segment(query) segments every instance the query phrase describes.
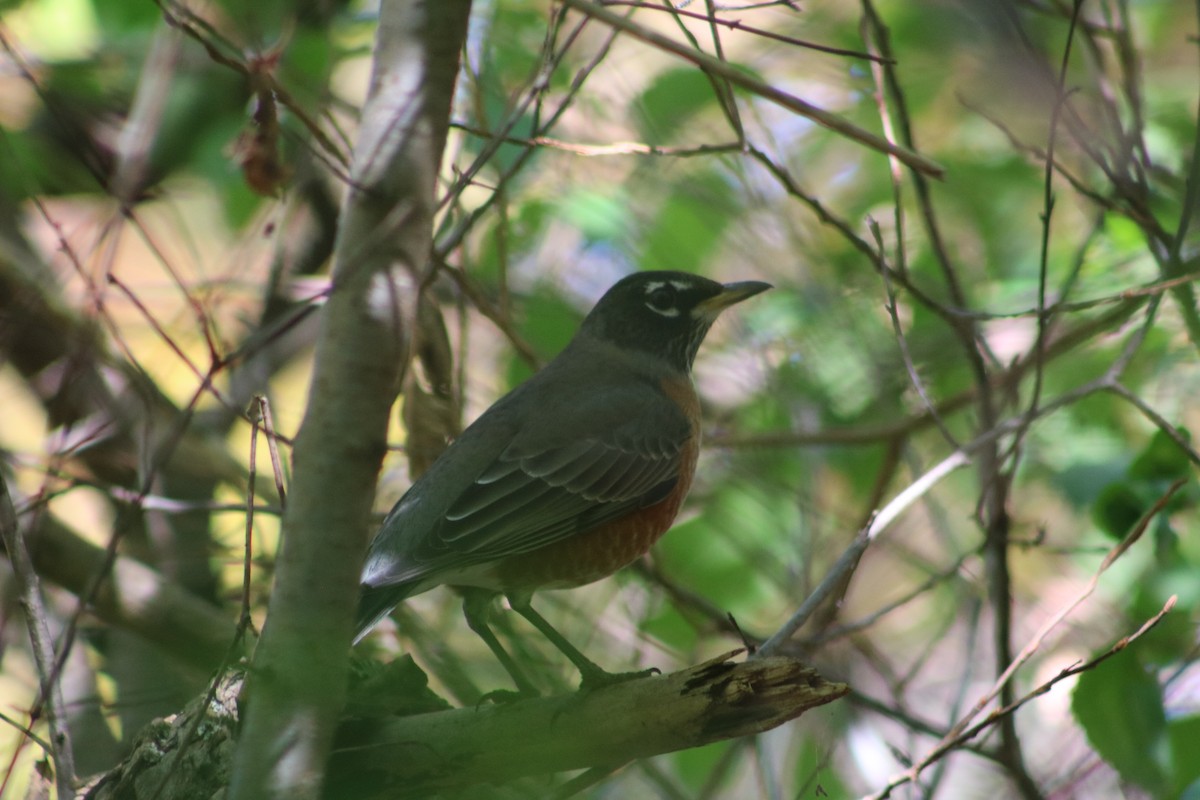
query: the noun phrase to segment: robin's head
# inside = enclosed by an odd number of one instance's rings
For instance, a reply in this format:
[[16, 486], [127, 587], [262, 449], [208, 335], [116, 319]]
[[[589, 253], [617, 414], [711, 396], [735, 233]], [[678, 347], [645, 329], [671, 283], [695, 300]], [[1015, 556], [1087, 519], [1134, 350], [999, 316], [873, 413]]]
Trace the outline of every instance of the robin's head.
[[690, 370], [700, 344], [712, 324], [724, 309], [772, 287], [768, 283], [753, 281], [722, 284], [694, 274], [670, 271], [638, 272], [622, 279], [609, 289], [584, 320], [579, 333], [608, 341], [621, 347], [638, 350], [663, 359], [673, 367], [685, 372]]

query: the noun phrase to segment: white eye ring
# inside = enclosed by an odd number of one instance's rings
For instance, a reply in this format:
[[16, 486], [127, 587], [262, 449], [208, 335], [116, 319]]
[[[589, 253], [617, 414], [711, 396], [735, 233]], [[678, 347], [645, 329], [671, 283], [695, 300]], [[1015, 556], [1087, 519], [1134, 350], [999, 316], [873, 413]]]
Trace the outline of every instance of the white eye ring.
[[651, 289], [648, 293], [648, 301], [646, 305], [649, 309], [661, 315], [669, 317], [675, 317], [679, 315], [679, 309], [675, 306], [676, 292], [665, 286], [659, 285]]

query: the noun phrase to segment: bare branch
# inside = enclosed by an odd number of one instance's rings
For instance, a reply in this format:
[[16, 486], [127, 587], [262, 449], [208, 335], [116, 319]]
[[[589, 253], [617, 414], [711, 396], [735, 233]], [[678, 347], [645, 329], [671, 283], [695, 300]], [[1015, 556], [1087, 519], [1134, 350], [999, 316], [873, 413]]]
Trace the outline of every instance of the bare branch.
[[634, 680], [590, 692], [396, 718], [350, 721], [343, 730], [331, 767], [343, 788], [354, 786], [363, 796], [430, 795], [437, 791], [512, 780], [521, 776], [624, 764], [631, 760], [766, 731], [849, 692], [845, 684], [829, 683], [796, 660], [787, 657], [755, 658], [738, 664], [729, 660], [734, 654], [727, 654], [677, 673]]
[[268, 619], [254, 659], [250, 695], [229, 791], [230, 800], [316, 800], [320, 795], [325, 761], [343, 699], [351, 622], [376, 481], [385, 446], [388, 417], [409, 353], [412, 305], [431, 246], [435, 181], [447, 131], [451, 100], [470, 8], [469, 0], [434, 4], [410, 0], [388, 0], [382, 4], [370, 91], [353, 160], [351, 188], [342, 213], [330, 295], [318, 343], [309, 406], [294, 448], [295, 479], [284, 519], [284, 536]]
[[604, 22], [608, 25], [697, 65], [709, 72], [807, 118], [839, 134], [879, 152], [894, 155], [911, 168], [934, 177], [941, 177], [945, 171], [940, 165], [914, 151], [895, 146], [882, 137], [858, 127], [835, 115], [735, 68], [722, 60], [685, 46], [656, 32], [635, 23], [587, 0], [562, 0], [563, 4]]
[[[54, 648], [40, 591], [40, 582], [24, 540], [19, 529], [15, 511], [3, 472], [0, 470], [0, 538], [13, 568], [21, 603], [24, 608], [40, 685], [40, 698], [35, 708], [45, 709], [49, 731], [49, 752], [54, 761], [56, 786], [60, 797], [71, 797], [75, 778], [74, 756], [70, 737], [65, 725], [61, 690], [58, 684]], [[30, 716], [35, 720], [39, 713], [36, 709]]]

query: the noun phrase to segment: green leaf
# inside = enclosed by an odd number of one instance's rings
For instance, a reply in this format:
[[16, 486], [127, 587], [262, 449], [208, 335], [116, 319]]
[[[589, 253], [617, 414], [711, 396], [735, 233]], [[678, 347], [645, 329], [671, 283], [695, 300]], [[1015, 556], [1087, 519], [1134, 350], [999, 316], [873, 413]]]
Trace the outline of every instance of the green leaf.
[[1144, 669], [1135, 653], [1127, 649], [1081, 675], [1072, 697], [1072, 710], [1094, 748], [1124, 779], [1137, 784], [1153, 794], [1160, 794], [1168, 785], [1166, 765], [1169, 757], [1166, 720], [1160, 688], [1155, 678]]
[[604, 241], [621, 238], [625, 235], [628, 227], [630, 205], [627, 199], [618, 191], [597, 191], [587, 188], [580, 188], [561, 200], [559, 212], [562, 217], [576, 226], [591, 241]]
[[1127, 480], [1109, 483], [1100, 493], [1093, 508], [1093, 518], [1099, 528], [1109, 535], [1117, 539], [1123, 538], [1138, 521], [1147, 507], [1146, 502]]
[[1168, 735], [1170, 746], [1172, 773], [1172, 797], [1200, 799], [1200, 714], [1171, 720], [1168, 726]]
[[[162, 23], [162, 12], [151, 2], [95, 2], [90, 5], [98, 23], [100, 23], [109, 40], [135, 34], [142, 34], [146, 31], [154, 30], [154, 25]], [[72, 16], [65, 19], [77, 19]], [[78, 5], [71, 1], [71, 5]]]
[[711, 777], [713, 771], [726, 755], [728, 750], [737, 745], [731, 741], [720, 741], [705, 746], [686, 749], [669, 756], [676, 767], [680, 778], [686, 785], [694, 790], [700, 790]]
[[681, 68], [660, 74], [635, 102], [639, 126], [645, 141], [656, 143], [668, 140], [694, 116], [715, 100], [712, 84], [700, 70], [693, 68]]
[[827, 798], [831, 800], [858, 796], [848, 790], [833, 767], [831, 753], [834, 747], [831, 741], [818, 737], [806, 737], [803, 745], [794, 761], [794, 786], [808, 789], [805, 793], [792, 796], [806, 798]]
[[1089, 460], [1078, 461], [1061, 469], [1048, 471], [1047, 477], [1070, 503], [1077, 509], [1085, 509], [1095, 504], [1102, 491], [1112, 484], [1117, 482], [1124, 472], [1123, 466], [1110, 460]]
[[708, 600], [723, 609], [735, 611], [740, 607], [753, 605], [757, 588], [753, 582], [746, 580], [744, 561], [715, 527], [711, 519], [705, 514], [676, 525], [657, 545], [656, 554], [667, 574], [684, 586], [694, 587]]
[[730, 186], [723, 178], [713, 173], [705, 173], [680, 182], [676, 190], [662, 206], [644, 241], [641, 265], [648, 269], [679, 269], [695, 271], [713, 254], [736, 210]]
[[[540, 354], [547, 359], [559, 353], [570, 340], [579, 324], [580, 316], [578, 309], [568, 303], [558, 294], [547, 288], [539, 288], [517, 304], [518, 330], [522, 337]], [[533, 371], [524, 360], [515, 356], [509, 363], [506, 377], [510, 386], [515, 386], [532, 376]]]
[[679, 652], [692, 652], [700, 638], [695, 625], [691, 624], [680, 612], [676, 605], [666, 602], [656, 615], [644, 619], [641, 626], [643, 632]]
[[[1191, 463], [1184, 451], [1161, 429], [1154, 433], [1150, 441], [1130, 466], [1129, 473], [1131, 477], [1150, 480], [1171, 480], [1190, 477]], [[1182, 439], [1190, 442], [1190, 433], [1185, 427], [1177, 429]]]
[[[479, 237], [480, 247], [478, 258], [472, 266], [472, 273], [476, 280], [485, 285], [494, 286], [500, 281], [501, 242], [506, 249], [506, 255], [509, 264], [515, 263], [535, 249], [543, 236], [548, 221], [554, 218], [557, 208], [551, 203], [538, 198], [533, 198], [511, 205], [507, 217], [496, 216], [484, 236]], [[450, 230], [454, 217], [447, 217], [439, 236]]]

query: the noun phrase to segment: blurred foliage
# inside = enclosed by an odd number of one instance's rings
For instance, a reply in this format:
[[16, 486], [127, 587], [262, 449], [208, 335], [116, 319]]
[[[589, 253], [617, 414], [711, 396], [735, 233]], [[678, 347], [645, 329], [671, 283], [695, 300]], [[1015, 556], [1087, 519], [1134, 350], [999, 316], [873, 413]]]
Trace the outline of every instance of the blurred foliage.
[[[795, 647], [828, 677], [852, 684], [858, 696], [758, 738], [662, 757], [617, 773], [590, 797], [847, 797], [877, 791], [934, 748], [1003, 668], [992, 632], [1010, 606], [1013, 651], [1084, 590], [1107, 552], [1181, 479], [1184, 484], [1085, 600], [1014, 675], [1012, 700], [1034, 692], [1071, 663], [1106, 652], [1177, 596], [1175, 608], [1144, 638], [1080, 676], [1069, 696], [1059, 686], [1018, 709], [1014, 728], [961, 746], [893, 796], [1063, 795], [1200, 798], [1199, 516], [1191, 430], [1200, 429], [1200, 318], [1192, 291], [1199, 262], [1196, 7], [1178, 0], [1087, 2], [1072, 35], [1069, 3], [993, 2], [720, 5], [716, 15], [744, 27], [707, 25], [707, 5], [611, 7], [643, 27], [725, 58], [752, 77], [877, 133], [885, 128], [946, 168], [943, 179], [920, 182], [879, 153], [644, 43], [543, 0], [477, 2], [446, 159], [428, 288], [448, 322], [467, 420], [561, 348], [602, 290], [628, 270], [677, 267], [724, 279], [768, 279], [777, 289], [729, 314], [708, 337], [697, 366], [709, 441], [685, 516], [654, 553], [653, 569], [537, 600], [542, 609], [611, 668], [678, 667], [768, 636], [789, 617], [871, 515], [957, 448], [970, 451], [973, 466], [932, 487], [868, 551], [837, 604], [800, 632]], [[1, 4], [0, 277], [69, 311], [78, 331], [44, 326], [29, 340], [16, 290], [0, 300], [0, 448], [25, 519], [49, 512], [101, 545], [124, 523], [121, 551], [173, 576], [181, 563], [209, 572], [212, 606], [237, 619], [250, 428], [243, 411], [255, 391], [270, 397], [286, 450], [302, 415], [312, 337], [369, 68], [375, 13], [367, 4], [288, 2], [183, 6], [128, 0], [9, 0]], [[169, 669], [129, 671], [103, 620], [87, 615], [72, 724], [112, 739], [88, 764], [100, 770], [147, 718], [171, 712], [203, 679], [164, 689]], [[496, 671], [459, 617], [457, 598], [441, 589], [408, 603], [412, 619], [376, 638], [387, 653], [412, 653], [437, 691], [467, 704], [492, 687]], [[262, 621], [279, 530], [267, 512], [255, 516], [253, 614]], [[0, 692], [8, 708], [29, 709], [37, 685], [24, 648], [7, 646]], [[245, 142], [256, 134], [285, 177], [273, 197], [247, 186]], [[518, 623], [509, 632], [551, 686], [572, 680], [566, 666]], [[57, 428], [49, 422], [47, 392], [85, 385], [94, 403]], [[12, 349], [22, 341], [61, 341], [72, 356], [24, 373]], [[1067, 37], [1072, 37], [1048, 210], [1043, 175]], [[380, 511], [408, 485], [399, 424], [380, 488]], [[0, 751], [16, 754], [9, 788], [25, 785], [38, 754], [9, 728]], [[877, 62], [800, 43], [878, 53], [883, 37], [873, 15], [887, 25], [893, 84]], [[93, 421], [114, 420], [129, 442], [109, 456], [95, 448]], [[256, 101], [275, 108], [278, 131], [256, 127]], [[123, 484], [93, 460], [104, 456], [134, 476]], [[1006, 526], [998, 554], [983, 543], [992, 523]], [[194, 502], [181, 514], [136, 497]], [[56, 592], [53, 607], [67, 619], [75, 600]], [[179, 438], [206, 443], [172, 460]], [[6, 643], [24, 641], [7, 612]], [[105, 381], [75, 380], [93, 364]], [[992, 584], [1001, 555], [1010, 578]], [[1001, 491], [1003, 515], [984, 499]]]
[[1124, 778], [1157, 796], [1166, 796], [1168, 786], [1175, 786], [1177, 791], [1184, 787], [1172, 778], [1175, 772], [1190, 773], [1194, 768], [1190, 758], [1176, 765], [1168, 742], [1167, 721], [1164, 711], [1161, 690], [1157, 680], [1141, 664], [1134, 650], [1127, 650], [1080, 676], [1073, 695], [1073, 710], [1093, 746]]

